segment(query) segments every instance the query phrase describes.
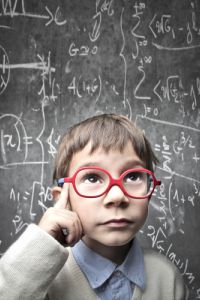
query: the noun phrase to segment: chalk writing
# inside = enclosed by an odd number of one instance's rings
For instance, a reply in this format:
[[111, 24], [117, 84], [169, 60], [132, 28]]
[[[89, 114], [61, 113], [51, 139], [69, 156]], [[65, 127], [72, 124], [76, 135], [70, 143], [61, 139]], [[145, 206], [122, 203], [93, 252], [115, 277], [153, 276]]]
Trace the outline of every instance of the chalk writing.
[[75, 43], [74, 42], [72, 43], [71, 44], [69, 48], [69, 52], [70, 56], [75, 56], [77, 55], [82, 56], [86, 56], [90, 54], [96, 55], [95, 54], [97, 53], [98, 47], [96, 46], [94, 46], [90, 49], [88, 46], [84, 45], [83, 45], [79, 48], [75, 47]]
[[[196, 44], [194, 44], [195, 40], [199, 37], [200, 33], [200, 29], [198, 25], [196, 13], [197, 5], [191, 1], [189, 10], [190, 12], [189, 18], [190, 16], [190, 21], [186, 20], [184, 24], [174, 24], [174, 19], [171, 14], [167, 14], [159, 15], [155, 14], [149, 24], [149, 28], [151, 31], [153, 36], [157, 41], [161, 36], [168, 35], [171, 40], [172, 45], [168, 46], [159, 44], [157, 42], [153, 42], [153, 44], [156, 48], [160, 50], [177, 51], [184, 50], [182, 51], [194, 49], [200, 47], [200, 41]], [[184, 45], [176, 46], [172, 46], [178, 38], [180, 34], [184, 34], [185, 36], [185, 41]]]
[[[62, 14], [59, 5], [56, 9], [54, 13], [46, 6], [44, 7], [48, 15], [42, 14], [44, 15], [38, 14], [36, 14], [29, 12], [26, 11], [25, 4], [24, 0], [16, 0], [16, 1], [12, 3], [11, 1], [6, 0], [2, 0], [0, 6], [0, 17], [12, 17], [10, 18], [19, 17], [23, 17], [48, 20], [47, 21], [45, 25], [45, 26], [49, 26], [53, 21], [56, 25], [61, 26], [66, 24], [67, 20], [62, 18]], [[21, 10], [17, 10], [18, 6], [21, 6]]]
[[83, 76], [79, 76], [79, 78], [73, 77], [72, 81], [70, 83], [67, 88], [68, 88], [69, 93], [73, 95], [74, 96], [78, 96], [76, 97], [81, 98], [87, 95], [94, 97], [96, 97], [96, 100], [97, 102], [101, 92], [101, 78], [99, 75], [98, 77], [91, 80], [87, 80], [83, 79]]
[[114, 10], [112, 6], [113, 4], [113, 0], [105, 0], [101, 5], [100, 2], [101, 2], [100, 0], [96, 0], [96, 11], [95, 15], [91, 18], [94, 20], [94, 24], [92, 30], [93, 31], [89, 33], [90, 40], [93, 42], [96, 42], [100, 35], [100, 31], [102, 19], [102, 14], [106, 11], [108, 16], [113, 16], [114, 12]]

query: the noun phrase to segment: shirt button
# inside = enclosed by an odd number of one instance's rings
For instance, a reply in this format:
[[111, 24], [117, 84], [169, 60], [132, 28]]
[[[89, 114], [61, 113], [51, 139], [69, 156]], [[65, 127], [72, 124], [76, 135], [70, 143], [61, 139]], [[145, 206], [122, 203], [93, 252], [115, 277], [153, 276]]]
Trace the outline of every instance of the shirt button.
[[118, 278], [119, 277], [121, 276], [121, 272], [120, 271], [116, 271], [115, 274]]

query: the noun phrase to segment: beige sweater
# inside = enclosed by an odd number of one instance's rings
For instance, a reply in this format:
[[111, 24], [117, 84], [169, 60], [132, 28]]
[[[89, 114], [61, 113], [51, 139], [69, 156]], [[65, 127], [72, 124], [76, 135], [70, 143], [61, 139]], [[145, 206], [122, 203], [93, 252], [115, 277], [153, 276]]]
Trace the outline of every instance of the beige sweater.
[[[0, 261], [0, 300], [87, 300], [92, 300], [99, 299], [95, 293], [91, 288], [86, 278], [76, 263], [70, 250], [65, 248], [58, 243], [50, 236], [38, 227], [38, 226], [31, 224], [17, 241], [7, 251]], [[144, 258], [147, 283], [147, 287], [143, 293], [136, 285], [132, 300], [181, 300], [186, 299], [184, 292], [184, 285], [181, 275], [171, 262], [170, 262], [163, 256], [151, 250], [144, 250]]]

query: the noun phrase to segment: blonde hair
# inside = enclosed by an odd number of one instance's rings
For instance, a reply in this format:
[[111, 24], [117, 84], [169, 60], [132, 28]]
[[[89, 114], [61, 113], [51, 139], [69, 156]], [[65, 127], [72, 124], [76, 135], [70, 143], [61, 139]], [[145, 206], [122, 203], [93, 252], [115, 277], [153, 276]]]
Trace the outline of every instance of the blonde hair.
[[92, 146], [91, 149], [91, 154], [100, 147], [106, 152], [113, 150], [117, 150], [122, 151], [126, 145], [128, 141], [130, 141], [137, 155], [144, 163], [146, 168], [153, 171], [154, 166], [159, 162], [153, 151], [149, 142], [141, 130], [137, 127], [125, 116], [113, 114], [102, 114], [87, 119], [69, 128], [60, 141], [54, 164], [53, 180], [57, 180], [59, 178], [68, 176], [69, 166], [70, 162], [74, 154], [82, 150], [90, 142]]

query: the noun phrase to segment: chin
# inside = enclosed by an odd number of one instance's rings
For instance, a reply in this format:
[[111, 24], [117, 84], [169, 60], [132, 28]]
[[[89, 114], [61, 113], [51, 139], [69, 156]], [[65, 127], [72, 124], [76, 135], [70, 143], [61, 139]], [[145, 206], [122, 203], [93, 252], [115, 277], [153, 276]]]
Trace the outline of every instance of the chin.
[[134, 238], [135, 237], [131, 235], [131, 236], [125, 238], [125, 237], [122, 238], [121, 236], [121, 239], [119, 235], [117, 238], [109, 239], [103, 242], [103, 243], [105, 246], [118, 247], [126, 245], [130, 243]]

